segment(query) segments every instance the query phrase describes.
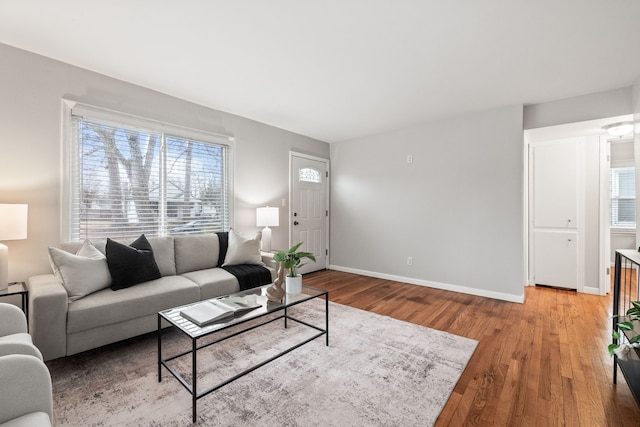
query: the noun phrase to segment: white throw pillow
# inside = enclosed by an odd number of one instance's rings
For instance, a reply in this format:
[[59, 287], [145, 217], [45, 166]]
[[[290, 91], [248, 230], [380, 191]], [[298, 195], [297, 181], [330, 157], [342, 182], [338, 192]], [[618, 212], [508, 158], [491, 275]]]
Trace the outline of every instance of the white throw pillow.
[[69, 301], [74, 301], [99, 290], [110, 287], [111, 279], [105, 255], [98, 250], [89, 240], [85, 240], [82, 246], [75, 255], [60, 249], [53, 247], [49, 247], [49, 258], [54, 273], [67, 292]]
[[228, 247], [224, 262], [221, 266], [245, 264], [254, 264], [263, 265], [260, 249], [261, 237], [261, 232], [259, 232], [251, 238], [247, 239], [231, 228], [228, 234]]

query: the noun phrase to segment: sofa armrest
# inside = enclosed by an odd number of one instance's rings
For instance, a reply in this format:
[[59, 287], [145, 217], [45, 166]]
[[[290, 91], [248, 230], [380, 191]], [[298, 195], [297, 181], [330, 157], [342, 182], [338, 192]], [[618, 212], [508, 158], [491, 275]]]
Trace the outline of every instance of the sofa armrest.
[[35, 357], [26, 355], [17, 354], [0, 357], [0, 381], [2, 385], [0, 389], [0, 424], [5, 422], [35, 412], [42, 412], [47, 414], [52, 421], [53, 417], [53, 409], [52, 386], [50, 374], [44, 362]]
[[0, 341], [0, 357], [7, 355], [14, 354], [19, 354], [28, 355], [36, 357], [42, 361], [42, 355], [40, 351], [34, 345], [24, 342], [16, 340], [17, 341]]
[[274, 261], [274, 257], [275, 253], [273, 252], [267, 252], [261, 251], [261, 255], [262, 261], [269, 270], [271, 274], [273, 282], [275, 281], [278, 275], [277, 271], [280, 266], [280, 263]]
[[0, 318], [3, 322], [0, 322], [0, 336], [4, 336], [19, 333], [27, 333], [27, 324], [25, 314], [17, 307], [11, 304], [4, 303], [0, 303]]
[[275, 263], [273, 260], [275, 253], [271, 252], [267, 252], [261, 251], [260, 253], [262, 261], [266, 266], [271, 267], [275, 267]]
[[27, 282], [29, 301], [29, 331], [36, 346], [42, 353], [44, 360], [49, 360], [65, 356], [66, 351], [68, 295], [65, 289], [53, 274], [47, 274], [30, 277]]

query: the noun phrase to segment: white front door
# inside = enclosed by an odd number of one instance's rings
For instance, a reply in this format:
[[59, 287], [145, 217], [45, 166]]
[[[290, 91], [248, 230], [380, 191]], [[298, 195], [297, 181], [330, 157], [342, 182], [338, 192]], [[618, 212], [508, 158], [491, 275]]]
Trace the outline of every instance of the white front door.
[[329, 161], [324, 159], [293, 152], [290, 155], [290, 227], [291, 245], [303, 242], [300, 250], [314, 253], [317, 262], [308, 261], [299, 271], [305, 273], [327, 268], [328, 262], [328, 230], [329, 214], [328, 197]]

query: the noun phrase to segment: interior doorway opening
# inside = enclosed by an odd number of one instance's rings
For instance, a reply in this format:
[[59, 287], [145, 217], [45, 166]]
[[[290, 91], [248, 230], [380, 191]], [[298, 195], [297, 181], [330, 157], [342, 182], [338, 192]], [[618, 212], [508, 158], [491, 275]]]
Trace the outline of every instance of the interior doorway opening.
[[[612, 138], [606, 134], [602, 127], [613, 122], [633, 120], [633, 115], [621, 116], [528, 130], [524, 131], [524, 143], [525, 183], [524, 187], [525, 197], [524, 203], [525, 227], [524, 243], [525, 255], [525, 279], [528, 286], [535, 285], [535, 245], [532, 222], [532, 174], [531, 147], [537, 143], [574, 138], [582, 138], [590, 145], [584, 169], [584, 178], [587, 182], [587, 190], [584, 195], [586, 201], [579, 207], [585, 211], [584, 219], [585, 231], [583, 239], [585, 260], [579, 268], [581, 277], [578, 291], [603, 295], [609, 292], [613, 271], [611, 259], [616, 250], [628, 247], [630, 241], [635, 248], [636, 235], [635, 230], [625, 230], [623, 238], [628, 242], [622, 245], [616, 237], [623, 233], [616, 229], [614, 234], [610, 227], [611, 219], [610, 156], [609, 151], [611, 144], [622, 144], [625, 139]], [[630, 142], [627, 148], [634, 146], [632, 137], [625, 140]], [[623, 207], [622, 217], [628, 216], [628, 211]], [[622, 205], [631, 203], [623, 201]]]

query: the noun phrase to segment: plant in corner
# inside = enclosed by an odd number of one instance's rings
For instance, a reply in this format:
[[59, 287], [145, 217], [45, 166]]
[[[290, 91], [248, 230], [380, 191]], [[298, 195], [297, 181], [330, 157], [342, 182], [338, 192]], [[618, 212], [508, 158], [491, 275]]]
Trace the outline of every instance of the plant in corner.
[[303, 266], [302, 260], [305, 258], [309, 259], [315, 262], [316, 261], [315, 257], [312, 253], [300, 251], [301, 252], [296, 252], [303, 242], [299, 242], [299, 243], [290, 248], [288, 251], [282, 251], [275, 254], [273, 260], [276, 262], [282, 262], [284, 267], [288, 272], [287, 277], [297, 277], [297, 269]]
[[[634, 330], [634, 322], [640, 322], [640, 301], [631, 301], [632, 307], [627, 310], [624, 321], [617, 323], [617, 330], [612, 331], [612, 335], [614, 339], [619, 340], [622, 338], [621, 332]], [[640, 348], [640, 335], [636, 335], [629, 339], [628, 343], [609, 344], [608, 349], [610, 354], [615, 355], [622, 360], [626, 360], [632, 348]], [[615, 318], [618, 315], [614, 315]]]

